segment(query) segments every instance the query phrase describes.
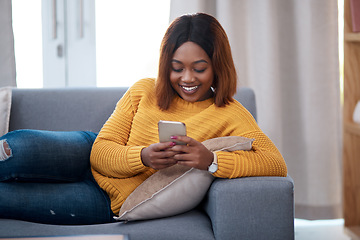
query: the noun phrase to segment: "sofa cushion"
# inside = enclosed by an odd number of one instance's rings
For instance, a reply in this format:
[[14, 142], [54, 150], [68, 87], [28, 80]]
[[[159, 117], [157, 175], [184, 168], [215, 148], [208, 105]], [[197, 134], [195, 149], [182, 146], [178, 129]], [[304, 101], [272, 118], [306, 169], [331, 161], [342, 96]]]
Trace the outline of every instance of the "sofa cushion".
[[196, 209], [195, 210], [169, 218], [123, 223], [124, 222], [119, 222], [103, 224], [81, 225], [59, 225], [41, 224], [9, 219], [0, 219], [0, 238], [11, 237], [19, 238], [24, 237], [31, 237], [68, 236], [110, 234], [123, 234], [128, 235], [129, 239], [134, 240], [169, 240], [190, 240], [199, 239], [214, 240], [211, 222], [208, 216], [200, 210]]
[[[185, 212], [192, 209], [198, 205], [202, 200], [210, 186], [214, 178], [209, 172], [179, 165], [160, 170], [151, 176], [132, 192], [120, 209], [119, 216], [115, 219], [127, 221], [151, 219], [170, 216]], [[250, 139], [236, 136], [230, 136], [211, 139], [204, 141], [203, 144], [211, 151], [225, 151], [250, 150], [254, 139]]]
[[65, 131], [89, 131], [98, 132], [114, 110], [116, 104], [128, 88], [63, 88], [25, 89], [17, 88], [12, 90], [12, 103], [11, 110], [9, 131], [20, 129], [33, 129], [42, 130]]

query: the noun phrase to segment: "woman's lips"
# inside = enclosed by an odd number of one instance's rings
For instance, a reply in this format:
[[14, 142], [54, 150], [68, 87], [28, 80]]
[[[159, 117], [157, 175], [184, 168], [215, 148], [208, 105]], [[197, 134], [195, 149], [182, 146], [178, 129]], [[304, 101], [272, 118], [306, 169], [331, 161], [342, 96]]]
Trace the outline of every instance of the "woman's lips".
[[180, 85], [180, 86], [184, 91], [188, 93], [192, 93], [196, 91], [199, 87], [200, 86], [184, 86]]

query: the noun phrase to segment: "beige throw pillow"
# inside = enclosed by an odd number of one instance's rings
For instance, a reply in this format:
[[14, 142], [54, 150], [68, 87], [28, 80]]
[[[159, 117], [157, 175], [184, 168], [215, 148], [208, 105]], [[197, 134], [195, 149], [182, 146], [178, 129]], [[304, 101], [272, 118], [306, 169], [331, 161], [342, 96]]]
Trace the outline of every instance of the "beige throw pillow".
[[[185, 212], [195, 208], [201, 202], [214, 179], [213, 175], [206, 171], [201, 170], [178, 165], [163, 169], [158, 171], [146, 180], [131, 193], [122, 206], [119, 213], [119, 217], [115, 217], [116, 220], [128, 221], [152, 219], [171, 216]], [[221, 137], [207, 140], [202, 143], [211, 151], [224, 151], [251, 150], [253, 139], [236, 136], [231, 136], [227, 137]]]

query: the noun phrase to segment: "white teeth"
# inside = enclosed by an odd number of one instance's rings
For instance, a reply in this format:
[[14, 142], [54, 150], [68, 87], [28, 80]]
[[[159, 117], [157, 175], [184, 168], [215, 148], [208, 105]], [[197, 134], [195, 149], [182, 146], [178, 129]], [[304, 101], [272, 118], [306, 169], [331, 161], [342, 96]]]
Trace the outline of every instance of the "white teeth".
[[189, 87], [181, 86], [181, 87], [187, 91], [192, 91], [198, 88], [198, 86]]

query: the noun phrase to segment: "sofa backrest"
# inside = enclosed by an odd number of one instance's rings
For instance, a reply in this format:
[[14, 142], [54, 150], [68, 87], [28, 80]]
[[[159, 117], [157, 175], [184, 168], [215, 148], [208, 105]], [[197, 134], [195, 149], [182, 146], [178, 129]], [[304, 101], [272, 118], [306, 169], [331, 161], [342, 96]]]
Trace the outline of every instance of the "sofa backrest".
[[[117, 102], [128, 88], [118, 88], [68, 88], [46, 89], [12, 89], [12, 103], [11, 107], [9, 131], [20, 129], [36, 129], [43, 130], [66, 131], [85, 130], [98, 132], [114, 110]], [[234, 97], [245, 106], [252, 114], [256, 119], [256, 106], [254, 92], [249, 88], [241, 88]]]
[[256, 97], [254, 92], [253, 89], [252, 89], [248, 87], [243, 87], [239, 89], [238, 89], [235, 95], [234, 94], [234, 98], [242, 104], [252, 115], [255, 119], [256, 121], [257, 119], [257, 114], [256, 101]]

